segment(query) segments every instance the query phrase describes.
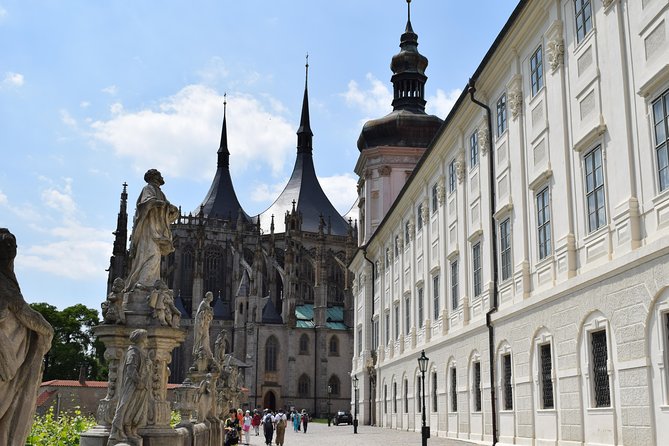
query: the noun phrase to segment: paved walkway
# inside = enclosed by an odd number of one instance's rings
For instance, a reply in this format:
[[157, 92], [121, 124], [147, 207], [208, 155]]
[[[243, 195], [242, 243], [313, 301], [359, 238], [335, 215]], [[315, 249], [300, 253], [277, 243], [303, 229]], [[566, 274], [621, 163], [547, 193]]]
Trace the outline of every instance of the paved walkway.
[[[327, 427], [327, 424], [315, 423], [308, 424], [308, 430], [306, 434], [302, 432], [294, 432], [290, 423], [286, 429], [285, 440], [285, 446], [366, 446], [370, 445], [395, 446], [421, 446], [421, 433], [359, 425], [357, 434], [353, 434], [353, 427], [345, 425]], [[474, 443], [435, 437], [427, 440], [429, 446], [472, 446]], [[256, 436], [251, 432], [251, 446], [264, 446], [264, 437], [261, 430], [260, 435]]]

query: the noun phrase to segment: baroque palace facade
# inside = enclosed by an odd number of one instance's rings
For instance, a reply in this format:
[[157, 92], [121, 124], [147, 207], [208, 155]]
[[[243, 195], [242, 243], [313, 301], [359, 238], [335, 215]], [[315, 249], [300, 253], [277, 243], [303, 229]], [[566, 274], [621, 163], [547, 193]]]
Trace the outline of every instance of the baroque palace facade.
[[[226, 119], [224, 112], [220, 146], [217, 153], [217, 170], [209, 191], [201, 203], [193, 212], [181, 215], [172, 227], [175, 251], [162, 261], [161, 274], [175, 294], [175, 304], [182, 314], [181, 327], [188, 330], [185, 342], [172, 353], [170, 382], [182, 383], [194, 362], [193, 351], [195, 314], [207, 291], [215, 294], [212, 303], [214, 318], [210, 327], [211, 351], [232, 354], [236, 366], [243, 370], [241, 386], [247, 393], [246, 407], [307, 409], [312, 414], [326, 414], [329, 401], [333, 410], [348, 406], [350, 399], [348, 382], [352, 355], [352, 298], [349, 285], [351, 273], [346, 269], [358, 243], [356, 223], [339, 214], [323, 192], [315, 173], [307, 87], [305, 83], [300, 126], [297, 132], [297, 154], [291, 178], [283, 191], [269, 209], [257, 216], [249, 216], [239, 203], [230, 177]], [[108, 283], [110, 289], [114, 278], [127, 276], [127, 192], [124, 184]]]
[[[416, 49], [417, 38], [408, 22], [400, 58], [393, 58], [393, 70], [401, 65], [413, 68], [393, 76], [395, 110], [387, 117], [366, 123], [359, 140], [359, 248], [352, 260], [354, 348], [351, 374], [359, 379], [360, 391], [352, 400], [364, 423], [420, 431], [422, 392], [425, 396], [425, 415], [432, 435], [503, 444], [570, 445], [594, 444], [663, 445], [669, 437], [669, 50], [667, 43], [668, 0], [521, 0], [439, 129], [422, 112], [427, 61]], [[423, 385], [417, 361], [422, 351], [430, 358]], [[428, 140], [423, 149], [411, 141]]]

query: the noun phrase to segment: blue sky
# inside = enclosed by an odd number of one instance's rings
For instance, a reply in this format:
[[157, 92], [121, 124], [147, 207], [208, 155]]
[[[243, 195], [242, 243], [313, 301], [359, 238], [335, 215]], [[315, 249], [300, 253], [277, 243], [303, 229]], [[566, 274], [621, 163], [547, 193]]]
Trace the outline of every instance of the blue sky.
[[[402, 0], [180, 1], [0, 0], [0, 227], [8, 227], [17, 237], [19, 251], [15, 268], [24, 296], [30, 302], [48, 302], [61, 308], [80, 302], [97, 309], [103, 299], [122, 182], [129, 182], [130, 219], [145, 170], [156, 167], [164, 173], [167, 198], [185, 211], [196, 209], [209, 188], [215, 170], [225, 91], [228, 104], [228, 131], [232, 178], [245, 212], [255, 215], [266, 209], [283, 189], [293, 166], [303, 90], [305, 54], [309, 53], [309, 94], [316, 169], [326, 193], [340, 212], [345, 213], [355, 201], [356, 142], [363, 122], [391, 112], [390, 59], [399, 49], [399, 39], [406, 23], [406, 2]], [[429, 58], [427, 90], [428, 112], [444, 117], [506, 21], [518, 0], [414, 0], [411, 5], [412, 26], [419, 37], [419, 51]]]

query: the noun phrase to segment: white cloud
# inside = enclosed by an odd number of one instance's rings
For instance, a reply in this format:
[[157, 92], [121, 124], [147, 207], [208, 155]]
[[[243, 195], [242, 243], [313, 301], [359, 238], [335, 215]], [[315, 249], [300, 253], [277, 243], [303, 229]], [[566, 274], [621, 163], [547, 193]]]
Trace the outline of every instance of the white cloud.
[[80, 105], [80, 108], [85, 109], [89, 107], [91, 105], [89, 101], [81, 101], [79, 105]]
[[204, 84], [213, 85], [222, 80], [228, 77], [229, 71], [226, 65], [221, 57], [215, 56], [210, 59], [202, 70], [198, 71], [198, 74]]
[[0, 22], [2, 22], [8, 15], [8, 13], [6, 9], [1, 6], [0, 7]]
[[113, 96], [117, 94], [118, 92], [118, 87], [115, 85], [111, 85], [102, 89], [101, 91], [108, 94]]
[[0, 189], [0, 205], [7, 205], [8, 203], [8, 199], [6, 195]]
[[59, 112], [61, 119], [62, 122], [66, 125], [70, 127], [75, 128], [77, 127], [77, 123], [76, 121], [70, 114], [66, 109], [61, 109]]
[[360, 109], [365, 115], [376, 117], [381, 117], [392, 111], [392, 93], [384, 82], [377, 79], [369, 72], [365, 77], [369, 83], [369, 88], [363, 90], [356, 81], [352, 80], [348, 83], [348, 90], [341, 94], [349, 106], [356, 107]]
[[65, 185], [61, 187], [52, 187], [43, 190], [41, 196], [42, 202], [48, 207], [60, 213], [65, 218], [73, 218], [77, 210], [76, 204], [74, 200], [72, 189], [72, 178], [65, 178]]
[[[167, 177], [192, 177], [194, 173], [204, 179], [211, 179], [213, 162], [220, 138], [223, 103], [223, 97], [212, 89], [202, 85], [188, 85], [171, 97], [163, 99], [156, 107], [131, 112], [118, 107], [110, 120], [92, 122], [91, 127], [94, 140], [111, 146], [117, 155], [131, 160], [134, 168], [141, 172], [150, 167], [160, 168]], [[282, 116], [267, 110], [261, 101], [251, 95], [228, 95], [227, 122], [228, 144], [231, 155], [231, 168], [236, 171], [243, 170], [252, 165], [268, 165], [274, 174], [280, 173], [286, 160], [293, 152], [295, 127]]]
[[273, 184], [269, 184], [263, 183], [255, 185], [254, 189], [251, 192], [251, 198], [254, 202], [263, 203], [263, 202], [269, 204], [276, 200], [285, 187], [289, 179], [286, 179], [279, 182]]
[[11, 87], [20, 87], [24, 85], [25, 81], [23, 74], [11, 72], [7, 72], [2, 82], [3, 85]]
[[437, 89], [436, 95], [432, 96], [427, 99], [426, 111], [443, 119], [447, 116], [453, 106], [463, 91], [458, 88], [447, 93], [440, 89]]
[[346, 173], [342, 175], [336, 175], [325, 177], [318, 177], [319, 181], [327, 197], [340, 214], [343, 214], [349, 211], [357, 194], [357, 180], [353, 174]]

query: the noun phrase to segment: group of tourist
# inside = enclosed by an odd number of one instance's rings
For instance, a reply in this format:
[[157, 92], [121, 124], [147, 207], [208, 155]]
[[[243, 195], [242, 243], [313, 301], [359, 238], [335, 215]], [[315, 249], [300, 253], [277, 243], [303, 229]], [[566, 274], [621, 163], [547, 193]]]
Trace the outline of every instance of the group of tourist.
[[[242, 409], [237, 409], [231, 408], [229, 412], [229, 416], [225, 421], [225, 446], [238, 445], [243, 432], [244, 441], [243, 445], [250, 445], [251, 428], [258, 437], [261, 426], [265, 437], [265, 445], [270, 446], [273, 440], [276, 446], [284, 446], [285, 431], [289, 420], [289, 418], [282, 408], [275, 412], [265, 409], [262, 413], [257, 409], [251, 414], [250, 410], [242, 411]], [[297, 432], [301, 430], [306, 433], [309, 421], [309, 416], [305, 409], [300, 412], [293, 410], [290, 413], [290, 419], [293, 423], [294, 431]]]

